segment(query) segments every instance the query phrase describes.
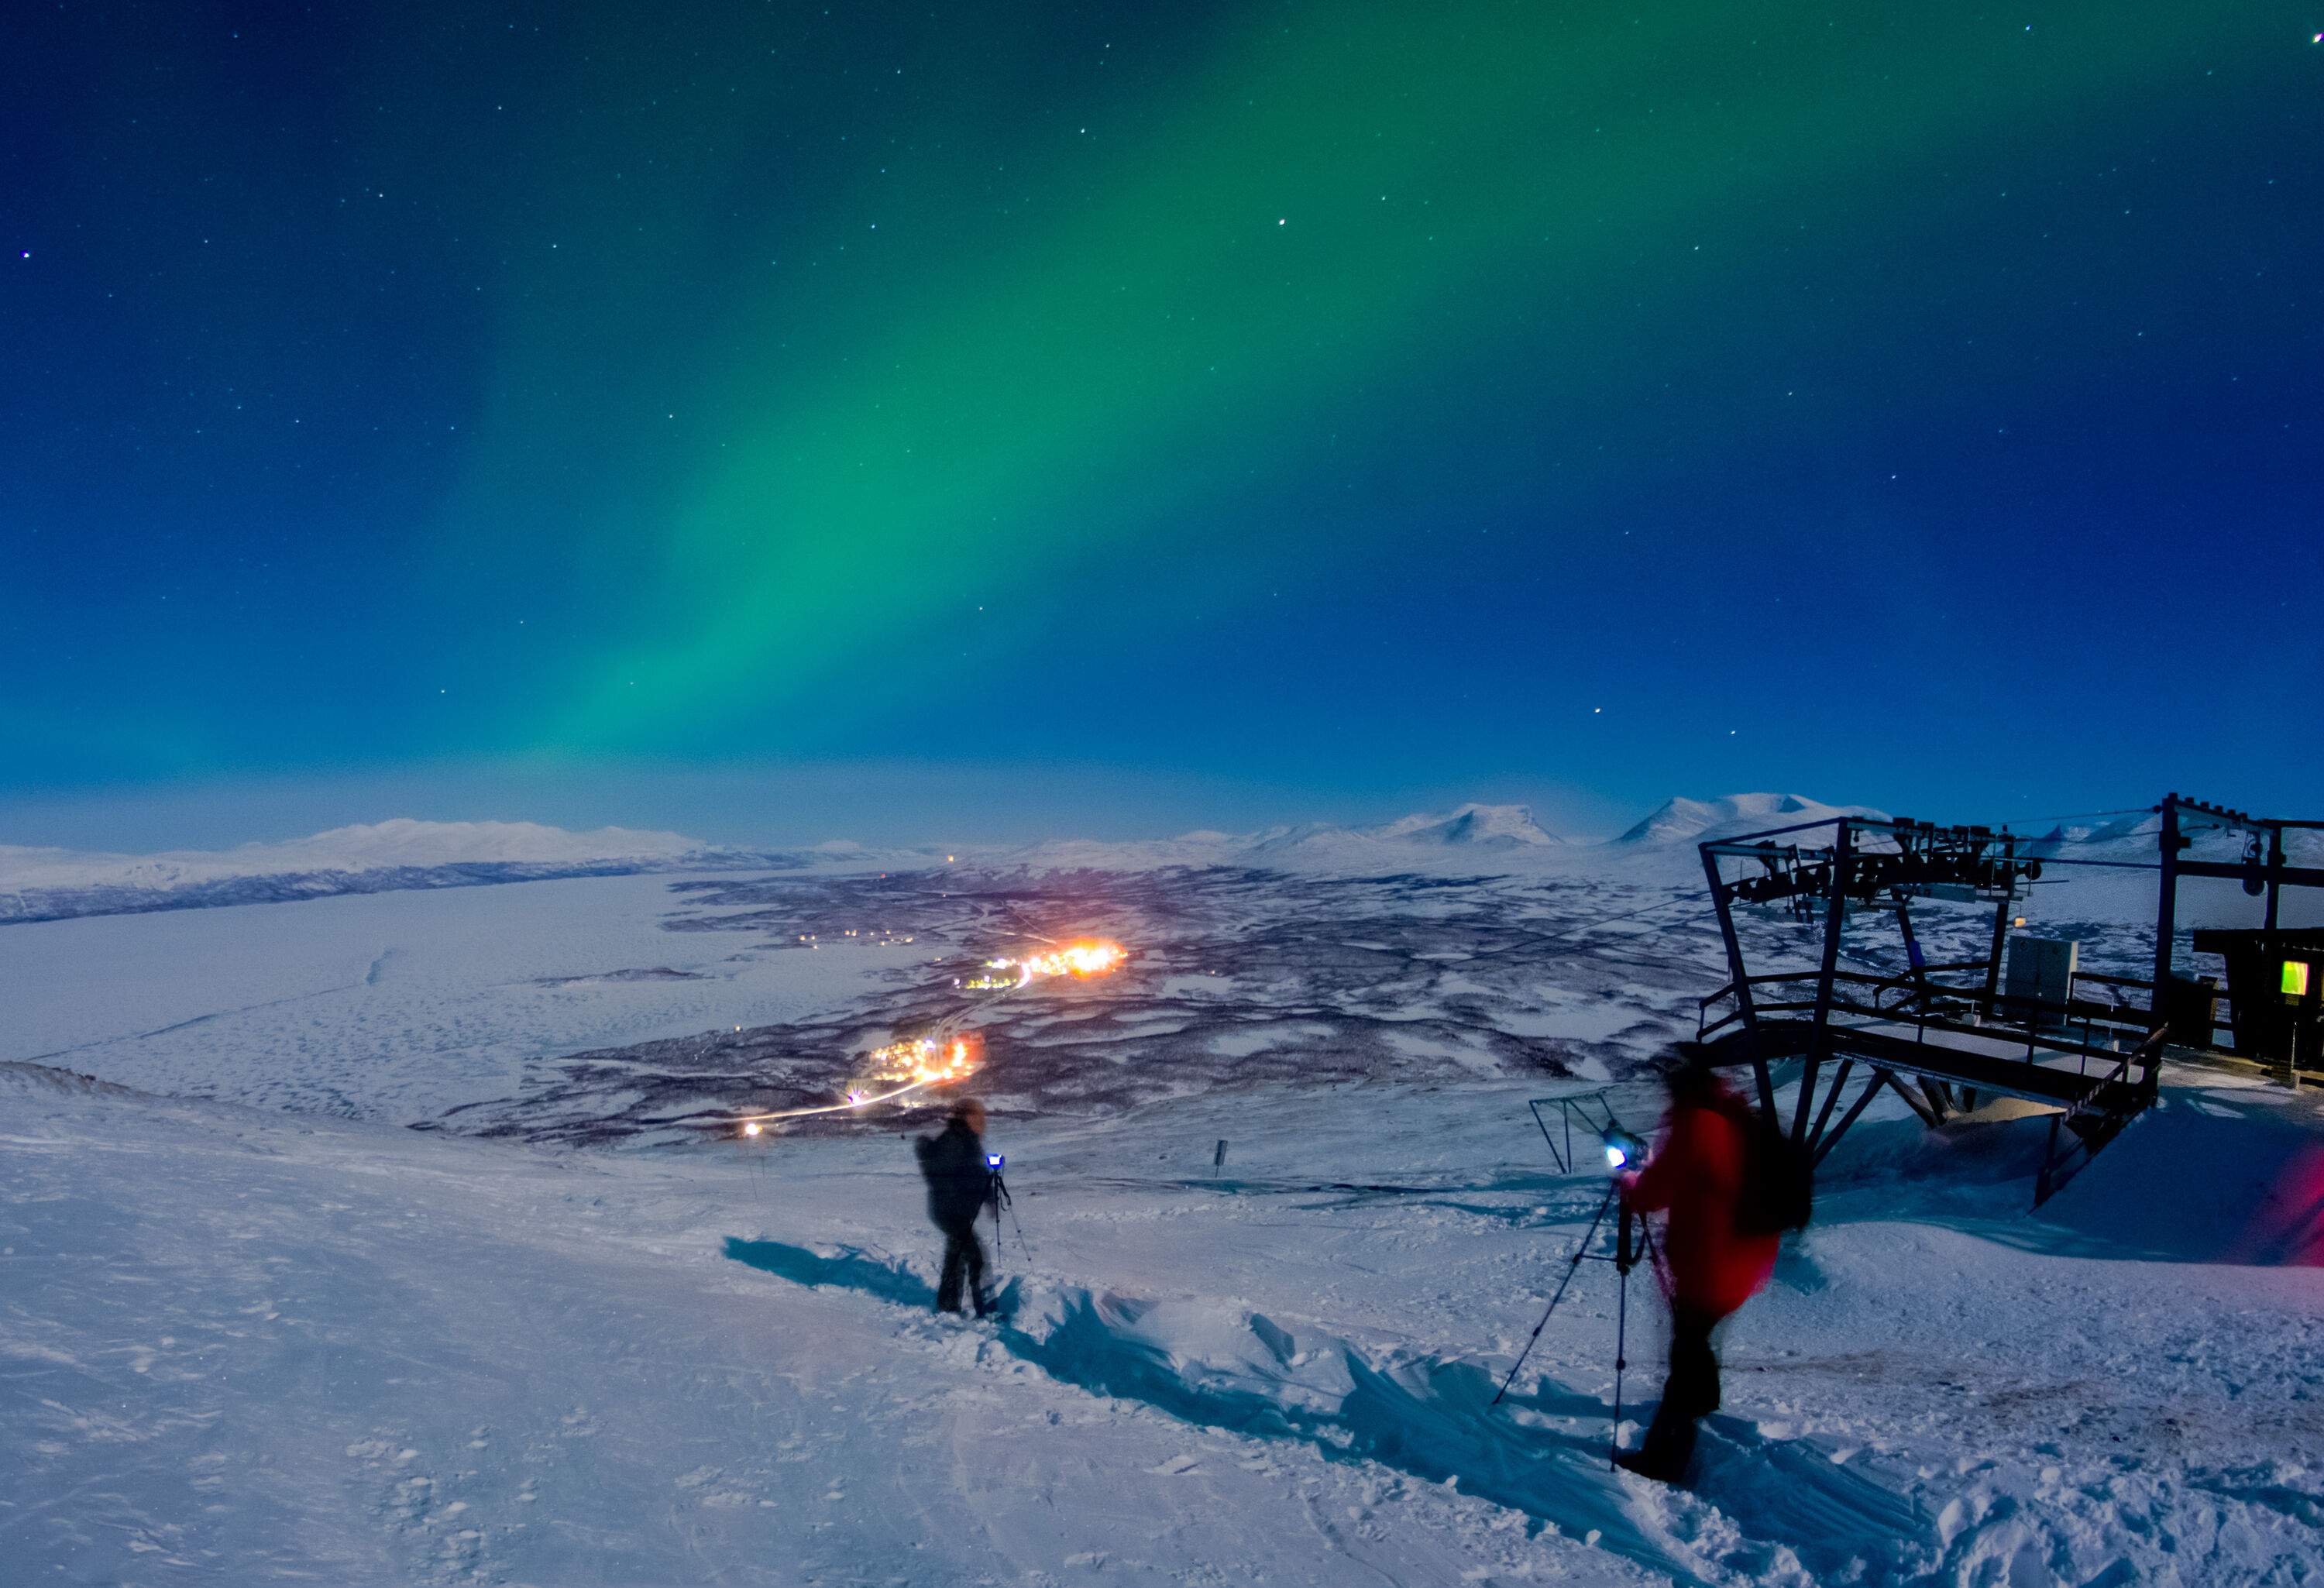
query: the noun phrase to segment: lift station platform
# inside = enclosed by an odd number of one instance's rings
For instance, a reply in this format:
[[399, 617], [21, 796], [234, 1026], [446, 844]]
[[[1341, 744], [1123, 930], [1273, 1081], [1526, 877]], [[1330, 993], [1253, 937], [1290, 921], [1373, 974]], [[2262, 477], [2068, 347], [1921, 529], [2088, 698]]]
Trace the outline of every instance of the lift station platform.
[[[2280, 1066], [2296, 1085], [2301, 1062], [2314, 1063], [2324, 1022], [2324, 933], [2279, 928], [2282, 890], [2324, 887], [2324, 869], [2288, 863], [2285, 834], [2324, 824], [2264, 818], [2170, 795], [2160, 804], [2154, 861], [2077, 860], [2032, 854], [2026, 837], [1994, 828], [1847, 815], [1702, 843], [1700, 850], [1732, 979], [1702, 1001], [1697, 1043], [1711, 1064], [1751, 1067], [1761, 1109], [1821, 1162], [1885, 1085], [1932, 1129], [1997, 1095], [2024, 1099], [2054, 1111], [2034, 1199], [2037, 1207], [2155, 1100], [2163, 1057], [2220, 1057]], [[2153, 872], [2158, 886], [2152, 975], [2138, 977], [2080, 970], [2070, 944], [2010, 936], [2017, 904], [2048, 863]], [[2264, 903], [2264, 925], [2252, 931], [2194, 933], [2191, 951], [2227, 958], [2229, 1020], [2218, 1020], [2218, 983], [2177, 974], [2178, 882], [2187, 876], [2231, 878]], [[1816, 968], [1753, 974], [1736, 918], [1737, 906], [1776, 906], [1822, 934]], [[1912, 913], [1919, 900], [1973, 903], [1993, 909], [1987, 951], [1976, 958], [1928, 962]], [[1870, 912], [1892, 919], [1905, 968], [1886, 974], [1841, 966], [1849, 918]], [[2188, 859], [2189, 833], [2207, 826], [2243, 832], [2250, 841], [2240, 863]], [[1801, 1084], [1790, 1121], [1777, 1118], [1772, 1066], [1800, 1060]]]

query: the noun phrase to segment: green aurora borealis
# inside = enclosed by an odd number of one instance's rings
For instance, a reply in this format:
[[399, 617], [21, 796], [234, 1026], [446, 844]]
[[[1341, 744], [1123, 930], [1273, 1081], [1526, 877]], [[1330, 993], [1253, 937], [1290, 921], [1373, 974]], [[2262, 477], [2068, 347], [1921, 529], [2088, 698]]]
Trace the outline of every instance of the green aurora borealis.
[[[2157, 559], [2194, 538], [2246, 567], [2313, 530], [2319, 51], [2288, 7], [1582, 6], [1471, 3], [1141, 9], [715, 6], [648, 18], [627, 7], [440, 9], [319, 27], [254, 15], [231, 42], [144, 20], [97, 63], [109, 90], [75, 109], [106, 180], [35, 195], [14, 336], [54, 388], [9, 423], [38, 486], [10, 516], [35, 577], [4, 607], [12, 661], [44, 682], [0, 715], [54, 785], [469, 756], [1055, 758], [1272, 775], [1343, 793], [1443, 775], [1532, 773], [1627, 792], [1771, 781], [1873, 799], [1927, 749], [1976, 752], [2028, 669], [2126, 697], [2205, 700], [2204, 720], [2131, 767], [2080, 713], [2044, 716], [2059, 764], [2008, 788], [2060, 796], [2198, 758], [2264, 754], [2266, 724], [2207, 683], [2159, 675], [2153, 635], [2233, 626], [2240, 596], [2158, 577]], [[1864, 724], [1794, 681], [1831, 668], [1940, 723], [1933, 736]], [[177, 53], [160, 106], [120, 129], [140, 56]], [[2309, 630], [2230, 669], [2316, 663]], [[99, 654], [84, 637], [127, 607], [135, 637]], [[2070, 568], [2084, 587], [2062, 606], [2025, 576]], [[2318, 575], [2300, 567], [2284, 596], [2313, 613]]]

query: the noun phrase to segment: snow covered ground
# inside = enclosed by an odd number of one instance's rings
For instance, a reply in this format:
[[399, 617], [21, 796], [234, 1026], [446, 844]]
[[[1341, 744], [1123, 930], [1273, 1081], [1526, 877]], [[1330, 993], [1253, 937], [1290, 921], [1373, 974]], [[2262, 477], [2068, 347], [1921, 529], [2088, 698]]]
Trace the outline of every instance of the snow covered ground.
[[39, 1059], [150, 1090], [407, 1123], [512, 1091], [528, 1061], [583, 1048], [696, 1032], [719, 1024], [770, 1025], [801, 1018], [850, 995], [886, 951], [785, 954], [743, 937], [670, 931], [663, 924], [678, 875], [574, 879], [0, 926], [0, 987], [8, 991], [0, 1059]]
[[[1616, 1293], [1610, 1269], [1589, 1264], [1501, 1408], [1489, 1405], [1600, 1201], [1602, 1176], [1554, 1171], [1525, 1102], [1599, 1085], [1639, 1126], [1658, 1106], [1639, 1069], [1722, 977], [1683, 839], [1592, 846], [1518, 838], [1508, 817], [1473, 814], [1417, 844], [1341, 831], [1280, 866], [1157, 854], [1077, 871], [1057, 851], [933, 871], [622, 876], [7, 926], [0, 941], [0, 1581], [598, 1583], [2302, 1583], [2324, 1576], [2324, 1122], [2311, 1096], [2196, 1070], [2037, 1215], [2027, 1213], [2043, 1119], [1924, 1132], [1884, 1096], [1826, 1165], [1816, 1222], [1728, 1335], [1728, 1395], [1692, 1492], [1607, 1470]], [[899, 1110], [743, 1140], [698, 1128], [726, 1111], [827, 1097], [869, 1046], [967, 1008], [1026, 1239], [1007, 1231], [1008, 1318], [977, 1328], [927, 1315], [935, 1251]], [[974, 1003], [952, 981], [985, 956], [1074, 931], [1111, 932], [1134, 950], [1116, 976]], [[1627, 1438], [1660, 1383], [1661, 1305], [1644, 1273], [1633, 1279]], [[1932, 947], [1979, 927], [1929, 910]], [[1770, 953], [1790, 928], [1752, 920]]]
[[[2239, 1113], [2314, 1177], [2319, 1127], [2310, 1103], [2192, 1082], [2034, 1219], [2024, 1214], [2031, 1135], [2006, 1126], [1926, 1144], [1908, 1122], [1859, 1126], [1828, 1178], [1821, 1217], [1728, 1338], [1729, 1388], [1695, 1492], [1665, 1491], [1605, 1468], [1615, 1298], [1611, 1271], [1591, 1265], [1500, 1410], [1488, 1405], [1598, 1198], [1598, 1180], [1551, 1173], [1513, 1084], [1220, 1094], [1084, 1121], [998, 1120], [1028, 1242], [1004, 1242], [1014, 1313], [998, 1328], [941, 1324], [926, 1313], [933, 1248], [906, 1147], [890, 1134], [643, 1153], [552, 1151], [63, 1085], [24, 1069], [7, 1074], [0, 1321], [0, 1552], [31, 1582], [988, 1583], [2302, 1582], [2315, 1575], [2324, 1493], [2324, 1370], [2311, 1349], [2324, 1274], [2282, 1264], [2317, 1233], [2246, 1230], [2245, 1184], [2168, 1221], [2177, 1249], [2148, 1250], [2138, 1214]], [[1633, 1285], [1631, 1408], [1658, 1381], [1660, 1309], [1642, 1275]]]

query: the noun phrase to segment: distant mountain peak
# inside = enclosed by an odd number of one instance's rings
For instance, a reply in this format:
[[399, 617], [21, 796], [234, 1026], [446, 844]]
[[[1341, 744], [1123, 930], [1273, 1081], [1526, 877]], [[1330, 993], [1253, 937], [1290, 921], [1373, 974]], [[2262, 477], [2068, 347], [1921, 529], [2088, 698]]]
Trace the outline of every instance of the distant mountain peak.
[[1467, 801], [1449, 814], [1415, 814], [1366, 831], [1366, 836], [1388, 841], [1434, 845], [1471, 845], [1501, 848], [1562, 844], [1563, 840], [1537, 825], [1527, 805], [1490, 805]]
[[1698, 842], [1709, 837], [1845, 815], [1878, 816], [1885, 814], [1860, 806], [1833, 806], [1792, 793], [1756, 791], [1701, 799], [1680, 796], [1673, 797], [1615, 840], [1618, 845], [1665, 845]]

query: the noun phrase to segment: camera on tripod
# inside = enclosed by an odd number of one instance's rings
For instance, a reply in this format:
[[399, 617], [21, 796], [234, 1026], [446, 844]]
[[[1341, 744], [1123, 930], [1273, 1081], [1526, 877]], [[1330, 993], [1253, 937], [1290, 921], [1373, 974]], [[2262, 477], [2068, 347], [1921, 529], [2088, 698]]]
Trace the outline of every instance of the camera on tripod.
[[1010, 1222], [1015, 1228], [1020, 1246], [1030, 1259], [1029, 1243], [1026, 1242], [1022, 1226], [1014, 1210], [1014, 1200], [1003, 1173], [1005, 1157], [997, 1153], [985, 1153], [983, 1159], [988, 1175], [985, 1205], [991, 1208], [994, 1227], [994, 1241], [996, 1256], [1001, 1249], [1001, 1214], [1004, 1208], [1008, 1210]]
[[[1642, 1220], [1620, 1199], [1621, 1183], [1610, 1177], [1594, 1216], [1567, 1260], [1565, 1272], [1526, 1345], [1493, 1399], [1497, 1406], [1505, 1396], [1585, 1260], [1610, 1262], [1618, 1275], [1612, 1455], [1618, 1455], [1624, 1375], [1627, 1368], [1628, 1279], [1641, 1256], [1653, 1256], [1653, 1235]], [[1574, 1127], [1578, 1119], [1585, 1133], [1598, 1136], [1610, 1176], [1641, 1168], [1650, 1152], [1646, 1141], [1620, 1125], [1604, 1089], [1578, 1096], [1532, 1100], [1528, 1104], [1562, 1174], [1573, 1174], [1580, 1164], [1575, 1153]], [[1617, 1211], [1612, 1251], [1592, 1250], [1609, 1208]], [[1542, 1108], [1554, 1103], [1562, 1117], [1562, 1131], [1554, 1134]]]
[[1630, 1168], [1641, 1163], [1647, 1155], [1647, 1144], [1635, 1134], [1617, 1127], [1609, 1127], [1600, 1135], [1609, 1168], [1618, 1172]]
[[[1605, 1089], [1572, 1096], [1530, 1100], [1529, 1107], [1562, 1175], [1577, 1172], [1580, 1163], [1574, 1138], [1577, 1121], [1586, 1137], [1594, 1134], [1600, 1140], [1609, 1170], [1618, 1172], [1639, 1168], [1649, 1155], [1648, 1143], [1623, 1127], [1616, 1117]], [[1550, 1104], [1558, 1108], [1562, 1128], [1554, 1132], [1542, 1110]]]

